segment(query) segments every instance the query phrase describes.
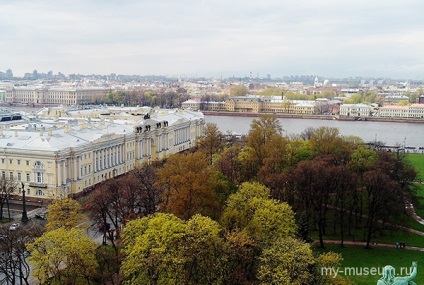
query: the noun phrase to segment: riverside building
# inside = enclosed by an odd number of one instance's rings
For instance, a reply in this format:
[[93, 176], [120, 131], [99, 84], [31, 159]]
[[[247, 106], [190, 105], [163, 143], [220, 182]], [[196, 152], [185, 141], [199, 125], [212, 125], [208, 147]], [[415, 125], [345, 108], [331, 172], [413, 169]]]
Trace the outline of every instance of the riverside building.
[[175, 153], [189, 149], [202, 134], [205, 121], [202, 113], [193, 111], [152, 109], [147, 107], [127, 108], [114, 107], [82, 110], [58, 107], [56, 108], [45, 108], [36, 114], [28, 117], [23, 116], [23, 120], [9, 121], [0, 126], [0, 169], [3, 180], [13, 181], [15, 200], [20, 198], [22, 182], [25, 188], [27, 199], [31, 202], [42, 203], [44, 199], [54, 199], [79, 194], [107, 179], [127, 173], [136, 167], [154, 160], [162, 159]]

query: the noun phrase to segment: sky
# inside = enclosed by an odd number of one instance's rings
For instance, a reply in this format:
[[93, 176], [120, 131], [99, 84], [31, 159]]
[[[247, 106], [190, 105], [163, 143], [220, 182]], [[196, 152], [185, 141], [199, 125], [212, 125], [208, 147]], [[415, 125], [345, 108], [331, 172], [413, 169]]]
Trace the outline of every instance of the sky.
[[0, 0], [0, 71], [12, 70], [16, 77], [32, 71], [71, 74], [110, 74], [215, 77], [247, 77], [251, 71], [254, 76], [314, 75], [339, 78], [352, 76], [375, 77], [387, 77], [399, 79], [424, 79], [424, 0], [291, 0], [118, 0], [60, 0], [50, 1], [28, 0]]

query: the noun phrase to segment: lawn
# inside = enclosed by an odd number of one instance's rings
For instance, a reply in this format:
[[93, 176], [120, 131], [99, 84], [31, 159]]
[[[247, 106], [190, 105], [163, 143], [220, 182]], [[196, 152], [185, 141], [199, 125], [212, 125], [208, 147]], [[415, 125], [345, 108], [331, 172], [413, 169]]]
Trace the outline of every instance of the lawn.
[[[324, 250], [316, 248], [317, 252], [333, 251], [342, 254], [344, 261], [342, 262], [342, 266], [339, 270], [339, 274], [344, 276], [349, 275], [350, 279], [359, 285], [375, 285], [381, 276], [379, 273], [365, 275], [366, 269], [379, 268], [381, 273], [381, 268], [387, 265], [392, 265], [396, 270], [396, 274], [399, 276], [406, 276], [413, 260], [418, 262], [418, 275], [413, 281], [418, 284], [424, 284], [424, 253], [417, 251], [410, 251], [402, 249], [381, 248], [377, 247], [367, 250], [361, 247], [349, 246], [342, 248], [337, 245], [327, 245], [327, 248]], [[399, 274], [402, 267], [403, 269], [403, 274]], [[349, 270], [352, 274], [348, 274]]]
[[418, 173], [417, 177], [417, 181], [424, 181], [424, 155], [422, 154], [405, 154], [405, 158], [407, 162], [408, 162], [416, 169]]

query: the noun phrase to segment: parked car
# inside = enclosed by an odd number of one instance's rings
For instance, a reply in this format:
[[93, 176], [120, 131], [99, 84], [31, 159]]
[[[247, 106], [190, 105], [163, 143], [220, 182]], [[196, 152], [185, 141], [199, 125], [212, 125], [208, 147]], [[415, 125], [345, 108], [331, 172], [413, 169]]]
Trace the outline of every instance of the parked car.
[[35, 216], [36, 218], [45, 220], [47, 217], [47, 213], [45, 212], [41, 212], [43, 213], [36, 213]]
[[9, 230], [12, 231], [17, 230], [20, 226], [20, 224], [18, 223], [14, 223], [10, 225]]

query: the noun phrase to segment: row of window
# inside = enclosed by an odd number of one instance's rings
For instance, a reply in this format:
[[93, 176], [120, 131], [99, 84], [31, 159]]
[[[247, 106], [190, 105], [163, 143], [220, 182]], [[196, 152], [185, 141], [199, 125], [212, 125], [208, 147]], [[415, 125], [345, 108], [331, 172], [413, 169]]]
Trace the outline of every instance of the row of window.
[[[43, 183], [43, 172], [34, 172], [34, 179], [36, 183]], [[25, 176], [26, 180], [24, 181], [28, 182], [31, 182], [31, 173], [26, 173]], [[10, 180], [14, 180], [14, 172], [11, 171], [10, 170], [8, 179]], [[19, 172], [17, 174], [17, 180], [19, 181], [23, 181], [22, 178], [22, 174], [23, 173]], [[6, 180], [6, 171], [1, 171], [2, 179]]]
[[[2, 164], [4, 164], [6, 160], [7, 159], [3, 158], [1, 160]], [[20, 165], [21, 165], [21, 160], [19, 159], [17, 159], [17, 164]], [[30, 161], [28, 160], [26, 160], [26, 165], [28, 166], [30, 165]], [[13, 164], [13, 159], [9, 159], [9, 164]]]

